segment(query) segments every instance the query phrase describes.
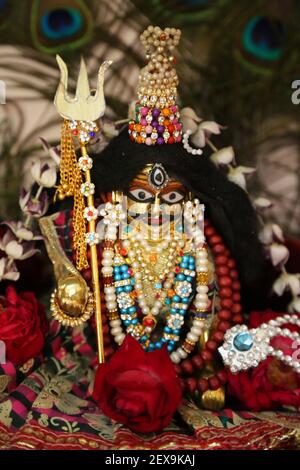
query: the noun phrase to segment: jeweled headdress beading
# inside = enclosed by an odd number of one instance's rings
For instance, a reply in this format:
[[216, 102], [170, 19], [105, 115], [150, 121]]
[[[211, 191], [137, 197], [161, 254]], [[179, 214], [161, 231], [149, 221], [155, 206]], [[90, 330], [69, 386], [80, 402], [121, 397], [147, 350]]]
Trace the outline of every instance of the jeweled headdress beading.
[[141, 41], [145, 48], [146, 52], [147, 65], [141, 70], [138, 85], [138, 99], [136, 103], [135, 116], [135, 120], [129, 122], [129, 131], [130, 139], [140, 144], [144, 143], [148, 145], [152, 145], [173, 144], [182, 140], [182, 126], [178, 107], [176, 103], [177, 95], [178, 78], [174, 65], [173, 49], [178, 45], [181, 34], [180, 30], [173, 28], [166, 28], [163, 30], [158, 27], [149, 26], [140, 37]]

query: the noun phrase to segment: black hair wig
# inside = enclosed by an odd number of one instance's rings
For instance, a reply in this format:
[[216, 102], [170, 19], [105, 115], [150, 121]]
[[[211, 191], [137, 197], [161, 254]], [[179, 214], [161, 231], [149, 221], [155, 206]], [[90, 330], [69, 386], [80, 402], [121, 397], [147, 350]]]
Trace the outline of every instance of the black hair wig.
[[224, 172], [213, 164], [204, 149], [203, 155], [192, 155], [185, 150], [182, 144], [148, 146], [131, 142], [126, 128], [99, 154], [94, 156], [94, 166], [92, 172], [92, 179], [96, 186], [97, 192], [109, 192], [115, 190], [125, 190], [134, 177], [149, 163], [161, 163], [169, 175], [183, 183], [205, 206], [206, 210], [205, 214], [222, 237], [226, 245], [230, 250], [237, 263], [243, 287], [249, 288], [258, 282], [264, 271], [263, 251], [257, 235], [257, 219], [255, 211], [245, 191], [236, 184], [229, 181]]

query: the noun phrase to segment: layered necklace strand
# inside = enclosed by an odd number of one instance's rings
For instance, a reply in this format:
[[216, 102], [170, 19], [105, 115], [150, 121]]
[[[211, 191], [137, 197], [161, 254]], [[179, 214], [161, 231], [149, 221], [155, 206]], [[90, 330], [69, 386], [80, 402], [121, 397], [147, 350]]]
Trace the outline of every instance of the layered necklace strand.
[[[164, 241], [155, 249], [144, 240], [132, 238], [123, 242], [123, 246], [117, 244], [111, 228], [106, 233], [102, 262], [102, 273], [104, 277], [104, 290], [107, 310], [110, 321], [111, 333], [117, 343], [121, 344], [124, 338], [122, 323], [127, 331], [139, 341], [145, 349], [149, 351], [161, 348], [163, 344], [167, 344], [167, 348], [174, 363], [178, 363], [192, 352], [205, 326], [204, 318], [209, 312], [210, 302], [208, 298], [208, 258], [206, 249], [203, 245], [197, 252], [195, 257], [183, 249], [185, 242], [181, 240]], [[145, 256], [141, 256], [144, 250], [154, 257], [169, 247], [167, 266], [157, 280], [147, 267], [145, 261]], [[169, 309], [166, 315], [166, 323], [160, 340], [152, 341], [150, 336], [156, 325], [156, 317], [164, 307]], [[143, 275], [154, 283], [156, 301], [153, 306], [148, 306], [143, 292], [142, 279]], [[182, 344], [178, 346], [181, 330], [184, 323], [184, 318], [189, 307], [194, 316], [189, 330]], [[144, 317], [141, 323], [138, 317], [138, 305]]]

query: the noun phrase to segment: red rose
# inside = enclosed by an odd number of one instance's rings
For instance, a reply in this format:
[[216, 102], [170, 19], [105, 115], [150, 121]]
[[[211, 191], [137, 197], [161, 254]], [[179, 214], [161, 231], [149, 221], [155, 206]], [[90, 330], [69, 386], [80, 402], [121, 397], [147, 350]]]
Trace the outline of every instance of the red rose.
[[8, 286], [6, 292], [6, 296], [0, 299], [0, 339], [5, 343], [6, 359], [17, 365], [21, 365], [30, 359], [35, 357], [40, 354], [44, 346], [44, 337], [46, 330], [46, 317], [44, 308], [37, 300], [35, 296], [32, 292], [25, 292], [18, 294], [13, 286]]
[[[277, 359], [278, 358], [268, 357], [255, 368], [244, 371], [237, 374], [228, 373], [228, 394], [238, 399], [242, 406], [253, 411], [276, 409], [283, 406], [292, 406], [300, 410], [300, 377], [293, 369]], [[271, 311], [266, 311], [265, 313], [257, 312], [251, 312], [248, 326], [251, 328], [257, 328], [260, 324], [265, 323], [278, 316], [282, 316], [284, 314]], [[286, 354], [291, 355], [297, 351], [293, 345], [293, 340], [282, 336], [277, 336], [272, 339], [271, 344], [273, 347], [281, 349]], [[294, 325], [283, 325], [291, 330], [300, 332], [300, 328]]]
[[136, 432], [158, 432], [168, 425], [181, 400], [181, 387], [173, 365], [165, 348], [151, 352], [145, 352], [139, 342], [129, 335], [127, 335], [122, 345], [107, 363], [99, 365], [96, 375], [93, 396], [98, 403], [104, 414], [118, 422], [124, 424]]

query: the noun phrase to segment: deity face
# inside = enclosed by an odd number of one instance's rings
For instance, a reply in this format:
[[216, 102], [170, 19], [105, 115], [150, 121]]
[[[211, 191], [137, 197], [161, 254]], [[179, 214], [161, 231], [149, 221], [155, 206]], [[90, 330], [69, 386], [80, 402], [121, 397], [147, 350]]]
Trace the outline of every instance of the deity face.
[[128, 223], [135, 222], [139, 224], [139, 229], [145, 231], [149, 237], [150, 232], [154, 237], [159, 236], [160, 238], [168, 233], [173, 234], [176, 229], [176, 225], [181, 224], [183, 203], [188, 198], [188, 190], [182, 183], [173, 178], [169, 177], [162, 164], [150, 164], [145, 167], [133, 180], [125, 193], [127, 197], [128, 217]]

